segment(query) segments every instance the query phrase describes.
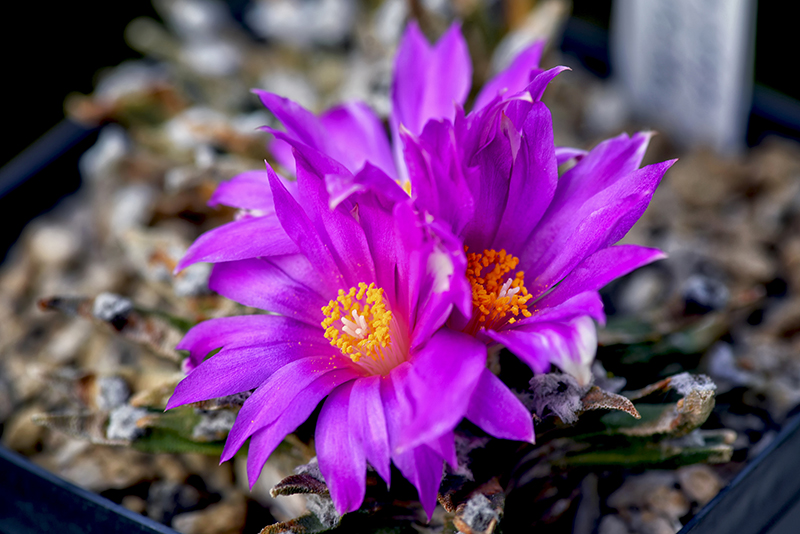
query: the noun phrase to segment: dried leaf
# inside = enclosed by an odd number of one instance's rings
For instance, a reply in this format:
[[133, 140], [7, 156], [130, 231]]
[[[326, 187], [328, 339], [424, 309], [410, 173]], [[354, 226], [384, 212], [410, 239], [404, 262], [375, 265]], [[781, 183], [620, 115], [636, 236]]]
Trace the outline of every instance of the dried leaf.
[[631, 436], [649, 436], [657, 434], [667, 434], [675, 437], [684, 436], [704, 423], [712, 411], [715, 404], [715, 393], [716, 387], [709, 377], [702, 375], [693, 376], [687, 373], [681, 373], [630, 394], [632, 399], [641, 399], [654, 393], [672, 389], [684, 396], [677, 403], [666, 406], [654, 420], [646, 421], [641, 424], [625, 428], [619, 428], [621, 433]]
[[291, 475], [285, 478], [271, 489], [270, 493], [273, 498], [281, 495], [285, 496], [299, 494], [308, 494], [329, 495], [329, 490], [326, 484], [314, 477], [307, 474], [300, 474], [296, 475]]
[[583, 407], [583, 411], [600, 410], [613, 410], [625, 412], [637, 419], [641, 419], [641, 416], [631, 401], [626, 397], [603, 390], [594, 385], [585, 396], [581, 400]]
[[260, 534], [281, 534], [285, 533], [300, 534], [312, 534], [329, 530], [330, 528], [323, 525], [317, 517], [312, 513], [308, 513], [291, 520], [266, 526], [260, 532]]

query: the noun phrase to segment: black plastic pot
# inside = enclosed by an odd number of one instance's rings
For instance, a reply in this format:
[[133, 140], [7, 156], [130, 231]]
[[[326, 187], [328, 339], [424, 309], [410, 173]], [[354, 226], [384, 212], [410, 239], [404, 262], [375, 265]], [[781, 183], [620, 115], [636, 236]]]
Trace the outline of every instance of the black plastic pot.
[[81, 488], [54, 475], [4, 447], [0, 447], [0, 532], [7, 534], [56, 533], [71, 534], [97, 533], [108, 534], [178, 534], [174, 530], [129, 510], [87, 490]]
[[797, 534], [800, 530], [800, 414], [787, 423], [771, 444], [746, 466], [744, 470], [684, 527], [679, 534], [718, 534], [725, 533], [748, 534]]

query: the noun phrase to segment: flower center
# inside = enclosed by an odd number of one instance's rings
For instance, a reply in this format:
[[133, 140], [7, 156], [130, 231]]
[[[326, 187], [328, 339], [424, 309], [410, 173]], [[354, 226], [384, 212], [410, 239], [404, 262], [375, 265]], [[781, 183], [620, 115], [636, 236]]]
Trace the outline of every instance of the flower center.
[[524, 285], [524, 272], [518, 270], [512, 278], [505, 275], [518, 266], [519, 259], [502, 251], [492, 249], [477, 253], [467, 253], [467, 276], [472, 288], [473, 315], [465, 331], [474, 335], [480, 328], [497, 330], [506, 324], [513, 324], [521, 313], [526, 318], [532, 315], [527, 309], [526, 302], [532, 298]]
[[325, 318], [321, 324], [325, 331], [325, 338], [353, 361], [372, 374], [385, 374], [408, 358], [408, 341], [398, 322], [384, 300], [382, 288], [376, 288], [374, 284], [366, 284], [362, 282], [357, 288], [352, 287], [347, 291], [340, 289], [337, 298], [321, 308]]

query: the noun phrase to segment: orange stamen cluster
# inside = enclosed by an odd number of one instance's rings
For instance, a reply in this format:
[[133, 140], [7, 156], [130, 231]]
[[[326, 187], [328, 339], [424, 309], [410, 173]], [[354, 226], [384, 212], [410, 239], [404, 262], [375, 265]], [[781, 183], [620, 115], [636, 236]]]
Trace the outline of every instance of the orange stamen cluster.
[[[513, 278], [505, 276], [518, 265], [519, 259], [501, 250], [488, 249], [480, 253], [467, 253], [467, 276], [472, 287], [473, 315], [468, 327], [472, 334], [481, 328], [496, 329], [507, 323], [514, 323], [520, 314], [527, 318], [533, 314], [527, 310], [526, 302], [532, 298], [524, 285], [524, 271], [516, 272]], [[508, 318], [509, 313], [514, 316]]]
[[391, 346], [390, 324], [392, 320], [392, 312], [387, 310], [383, 297], [383, 289], [377, 288], [372, 284], [360, 283], [357, 289], [353, 287], [347, 292], [339, 290], [337, 299], [331, 300], [327, 306], [321, 307], [325, 317], [321, 324], [325, 331], [325, 338], [329, 340], [331, 345], [339, 348], [341, 352], [357, 362], [365, 355], [376, 361], [382, 358], [383, 350]]

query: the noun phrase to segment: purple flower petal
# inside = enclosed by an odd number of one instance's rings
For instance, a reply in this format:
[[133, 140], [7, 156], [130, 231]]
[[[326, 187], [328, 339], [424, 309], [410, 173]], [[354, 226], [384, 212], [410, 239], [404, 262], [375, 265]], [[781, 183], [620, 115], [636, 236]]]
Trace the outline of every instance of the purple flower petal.
[[267, 145], [269, 151], [272, 155], [279, 166], [283, 168], [290, 176], [296, 176], [296, 169], [292, 146], [285, 141], [274, 136], [273, 138]]
[[[424, 444], [404, 452], [395, 451], [392, 456], [394, 463], [406, 479], [414, 485], [418, 492], [420, 501], [430, 518], [436, 505], [438, 489], [443, 472], [444, 462], [442, 455], [434, 451]], [[383, 402], [389, 434], [390, 443], [394, 449], [403, 429], [403, 422], [408, 417], [408, 402], [405, 398], [404, 385], [412, 368], [411, 364], [405, 363], [392, 370], [388, 375], [381, 377], [381, 397]], [[445, 435], [452, 437], [452, 432], [446, 432]]]
[[445, 462], [451, 466], [454, 470], [458, 470], [458, 461], [455, 446], [455, 439], [454, 434], [452, 431], [441, 435], [436, 439], [430, 441], [425, 445], [432, 450]]
[[470, 251], [481, 251], [492, 247], [492, 243], [501, 221], [504, 208], [508, 199], [510, 181], [515, 157], [518, 153], [521, 137], [515, 126], [502, 112], [497, 117], [488, 141], [475, 155], [471, 162], [481, 171], [470, 183], [475, 204], [475, 213], [461, 234]]
[[189, 403], [211, 399], [251, 390], [259, 386], [279, 369], [303, 358], [327, 356], [331, 348], [320, 343], [299, 346], [296, 342], [283, 340], [262, 346], [228, 350], [214, 356], [203, 362], [178, 384], [166, 407], [169, 409]]
[[523, 127], [520, 147], [515, 159], [501, 221], [493, 242], [493, 249], [521, 250], [533, 230], [545, 212], [555, 192], [558, 181], [557, 163], [555, 159], [552, 120], [549, 111], [542, 102], [536, 102], [531, 109]]
[[534, 442], [534, 432], [531, 414], [517, 397], [509, 390], [507, 386], [488, 369], [484, 369], [470, 400], [466, 417], [489, 434], [499, 438], [521, 441]]
[[604, 189], [638, 169], [653, 133], [640, 132], [630, 136], [623, 133], [616, 137], [602, 142], [585, 155], [579, 162], [561, 177], [553, 204], [553, 211], [569, 210], [581, 204]]
[[327, 250], [333, 257], [343, 276], [343, 288], [354, 287], [363, 282], [368, 282], [375, 279], [374, 265], [363, 230], [352, 213], [346, 211], [346, 204], [341, 204], [335, 209], [330, 209], [328, 194], [325, 185], [324, 177], [303, 157], [296, 157], [298, 180], [298, 196], [301, 204], [310, 218]]
[[[220, 183], [208, 203], [209, 206], [224, 205], [249, 210], [256, 210], [265, 216], [274, 214], [274, 206], [266, 169], [257, 171], [250, 171], [237, 175], [230, 180]], [[284, 179], [284, 184], [290, 191], [296, 188], [295, 183]]]
[[471, 85], [472, 68], [466, 44], [458, 24], [453, 24], [434, 46], [430, 46], [414, 20], [408, 24], [399, 46], [395, 62], [394, 77], [392, 88], [392, 125], [396, 134], [400, 123], [415, 135], [420, 135], [428, 119], [453, 119], [456, 104], [463, 105]]
[[438, 491], [443, 474], [444, 462], [439, 454], [426, 445], [422, 445], [395, 455], [393, 459], [395, 464], [404, 477], [417, 488], [419, 499], [429, 519], [431, 518], [437, 502]]
[[287, 317], [268, 315], [249, 315], [218, 318], [205, 321], [193, 327], [189, 331], [177, 345], [175, 349], [190, 351], [190, 357], [199, 363], [213, 350], [221, 348], [225, 350], [233, 348], [254, 347], [287, 339], [303, 342], [312, 342], [320, 339], [320, 329], [318, 325], [311, 326]]
[[595, 253], [585, 259], [552, 291], [543, 297], [536, 305], [542, 308], [556, 306], [580, 293], [600, 289], [611, 281], [649, 263], [667, 257], [662, 251], [635, 245], [621, 245], [605, 248]]
[[344, 278], [330, 252], [321, 239], [312, 222], [297, 202], [289, 193], [283, 185], [277, 175], [268, 168], [270, 183], [273, 194], [277, 217], [289, 237], [306, 257], [312, 265], [316, 266], [319, 273], [325, 273], [328, 287], [332, 289], [333, 294], [339, 288], [344, 288]]
[[275, 312], [309, 324], [318, 326], [324, 317], [320, 309], [327, 304], [328, 300], [282, 270], [266, 259], [255, 258], [240, 261], [215, 264], [209, 280], [209, 288], [218, 293], [239, 303], [268, 311]]
[[319, 119], [312, 113], [293, 101], [275, 94], [255, 89], [251, 91], [258, 96], [264, 105], [285, 127], [288, 135], [317, 150], [324, 150], [326, 132]]
[[588, 151], [576, 148], [568, 147], [559, 147], [555, 147], [555, 152], [557, 163], [559, 166], [563, 164], [572, 159], [580, 160], [588, 154]]
[[412, 334], [412, 350], [434, 335], [434, 332], [446, 322], [454, 306], [463, 314], [471, 313], [472, 305], [471, 287], [463, 275], [466, 271], [466, 258], [461, 241], [450, 235], [446, 229], [434, 223], [431, 225], [436, 241], [430, 242], [423, 255], [424, 261], [420, 271], [421, 279], [413, 285], [419, 292], [416, 301], [417, 315]]
[[429, 121], [419, 139], [406, 130], [400, 133], [404, 148], [403, 152], [411, 181], [413, 195], [417, 200], [419, 208], [428, 212], [437, 219], [450, 225], [454, 233], [459, 234], [469, 220], [474, 218], [475, 205], [465, 176], [469, 171], [466, 167], [456, 145], [456, 141], [452, 126], [449, 122]]
[[380, 169], [367, 161], [361, 170], [356, 175], [325, 175], [325, 182], [330, 199], [329, 204], [331, 209], [338, 207], [344, 200], [348, 199], [354, 194], [360, 192], [371, 192], [383, 197], [390, 203], [402, 202], [408, 199], [408, 195], [395, 180], [391, 178]]
[[454, 428], [466, 413], [470, 397], [479, 380], [486, 361], [486, 348], [484, 344], [469, 335], [443, 328], [434, 335], [425, 346], [416, 353], [411, 361], [412, 366], [403, 384], [410, 419], [403, 426], [400, 432], [397, 449], [407, 450], [436, 438]]
[[548, 322], [568, 321], [580, 316], [587, 316], [591, 317], [601, 324], [605, 323], [602, 300], [597, 290], [590, 290], [573, 296], [557, 305], [547, 305], [541, 304], [542, 300], [532, 305], [533, 313], [532, 317], [523, 319], [512, 325], [508, 325], [506, 329], [517, 328], [528, 324]]
[[290, 153], [286, 148], [287, 144], [295, 147], [303, 145], [321, 153], [344, 165], [351, 173], [356, 173], [368, 161], [392, 177], [396, 177], [396, 171], [385, 130], [379, 119], [368, 106], [360, 102], [344, 104], [331, 109], [319, 117], [292, 101], [274, 94], [258, 90], [254, 90], [264, 104], [283, 124], [286, 129], [285, 133], [266, 128], [276, 136], [271, 148], [281, 164], [291, 170], [295, 170], [293, 163], [289, 159]]
[[455, 22], [434, 46], [430, 46], [414, 20], [407, 25], [396, 55], [391, 97], [392, 101], [392, 111], [390, 119], [395, 156], [401, 181], [405, 181], [407, 176], [400, 138], [401, 125], [414, 135], [420, 135], [429, 120], [445, 119], [450, 120], [454, 118], [457, 106], [463, 105], [468, 95], [471, 84], [472, 70], [466, 43], [457, 24]]
[[346, 384], [335, 389], [323, 405], [317, 424], [315, 436], [316, 449], [320, 470], [329, 489], [337, 511], [341, 515], [358, 509], [364, 497], [366, 488], [366, 462], [365, 453], [361, 442], [354, 438], [348, 415], [352, 384]]
[[388, 485], [391, 481], [390, 460], [391, 453], [389, 445], [388, 434], [384, 409], [380, 394], [380, 376], [370, 376], [359, 379], [354, 382], [350, 396], [348, 423], [351, 430], [353, 439], [363, 448], [366, 458]]
[[176, 273], [195, 263], [202, 262], [225, 262], [263, 256], [294, 254], [298, 252], [298, 248], [286, 233], [276, 217], [254, 217], [231, 222], [202, 234], [189, 248], [187, 252], [175, 268]]
[[588, 385], [591, 380], [591, 366], [597, 347], [596, 330], [592, 319], [587, 316], [580, 316], [568, 322], [542, 322], [530, 323], [500, 332], [486, 330], [486, 335], [504, 345], [536, 372], [543, 373], [548, 371], [551, 363], [574, 376], [583, 385]]
[[[303, 391], [299, 392], [292, 400], [291, 408], [283, 411], [271, 424], [256, 431], [252, 436], [249, 448], [247, 464], [248, 478], [251, 490], [260, 473], [267, 459], [288, 434], [293, 431], [308, 418], [315, 409], [320, 401], [334, 388], [342, 383], [352, 379], [342, 370], [331, 372], [319, 378]], [[226, 442], [227, 453], [223, 451], [222, 462], [230, 459], [235, 453], [238, 448], [230, 450]], [[228, 441], [232, 440], [229, 435]]]
[[463, 274], [466, 270], [466, 261], [461, 242], [450, 233], [448, 229], [434, 221], [430, 223], [422, 222], [410, 203], [395, 205], [394, 214], [397, 230], [407, 251], [407, 262], [398, 263], [398, 268], [408, 267], [398, 278], [405, 301], [401, 302], [401, 308], [411, 314], [412, 341], [411, 346], [412, 351], [431, 336], [447, 319], [453, 306], [463, 310], [471, 310], [471, 289]]
[[223, 461], [231, 458], [249, 436], [261, 429], [273, 425], [282, 414], [297, 410], [299, 405], [304, 406], [306, 398], [312, 399], [314, 406], [335, 387], [345, 382], [359, 378], [362, 376], [347, 363], [341, 361], [342, 357], [335, 358], [319, 357], [310, 357], [296, 360], [285, 365], [272, 374], [244, 403], [230, 432], [222, 454]]
[[572, 70], [567, 67], [562, 66], [558, 66], [544, 71], [536, 72], [531, 79], [530, 83], [525, 88], [525, 92], [529, 93], [534, 102], [541, 100], [545, 90], [550, 82], [559, 74], [567, 70]]
[[352, 173], [356, 173], [367, 161], [379, 169], [394, 180], [398, 179], [388, 138], [381, 122], [372, 110], [364, 103], [358, 102], [344, 104], [330, 109], [320, 117], [320, 121], [327, 131], [327, 153], [347, 167]]
[[526, 270], [526, 279], [533, 279], [537, 281], [535, 286], [528, 286], [528, 290], [537, 298], [562, 279], [584, 259], [595, 252], [612, 244], [622, 238], [645, 210], [662, 176], [674, 161], [668, 161], [643, 168], [632, 172], [623, 179], [618, 180], [581, 204], [574, 205], [570, 202], [566, 207], [554, 208], [555, 200], [528, 241], [526, 250], [520, 253], [520, 265]]
[[518, 54], [509, 67], [487, 82], [478, 94], [472, 110], [480, 110], [499, 96], [511, 96], [523, 90], [530, 81], [532, 70], [538, 67], [545, 44], [545, 40], [539, 40]]

